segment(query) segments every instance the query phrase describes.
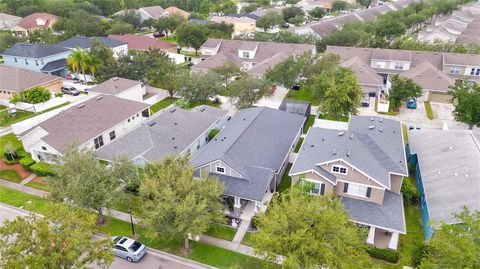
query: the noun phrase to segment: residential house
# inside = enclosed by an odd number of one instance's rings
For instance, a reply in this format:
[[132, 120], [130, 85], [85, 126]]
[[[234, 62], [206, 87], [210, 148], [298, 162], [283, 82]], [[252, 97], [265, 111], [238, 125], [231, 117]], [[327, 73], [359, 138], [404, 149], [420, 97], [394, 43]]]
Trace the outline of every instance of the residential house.
[[249, 14], [257, 16], [259, 18], [267, 14], [268, 13], [275, 13], [279, 15], [283, 15], [282, 11], [284, 7], [271, 7], [265, 8], [261, 7], [254, 11], [249, 13]]
[[233, 197], [233, 213], [228, 210], [229, 206], [226, 206], [227, 213], [239, 218], [242, 212], [251, 216], [266, 210], [266, 205], [270, 200], [278, 185], [289, 161], [289, 155], [293, 150], [302, 132], [305, 117], [290, 113], [266, 107], [257, 107], [238, 111], [226, 126], [204, 147], [190, 160], [195, 170], [196, 176], [204, 176], [209, 175], [218, 177], [220, 181], [224, 183], [224, 200], [226, 204], [230, 197]]
[[211, 21], [218, 23], [234, 24], [234, 30], [233, 35], [235, 36], [245, 34], [252, 34], [257, 31], [256, 26], [256, 22], [259, 17], [251, 14], [230, 14], [223, 16], [212, 16]]
[[91, 150], [98, 149], [110, 143], [141, 124], [149, 118], [149, 105], [145, 103], [133, 101], [111, 95], [99, 95], [81, 103], [70, 107], [49, 119], [26, 131], [20, 134], [20, 138], [26, 151], [32, 154], [32, 158], [37, 161], [44, 161], [50, 163], [55, 163], [59, 157], [64, 155], [72, 147], [91, 149]]
[[471, 212], [480, 211], [480, 134], [476, 131], [466, 130], [415, 130], [409, 132], [410, 162], [416, 166], [416, 182], [420, 195], [420, 204], [424, 237], [428, 240], [441, 223], [456, 224], [460, 221], [453, 215], [460, 213], [466, 206]]
[[116, 35], [110, 34], [108, 38], [121, 41], [128, 43], [128, 50], [147, 50], [156, 48], [161, 50], [165, 52], [175, 63], [179, 64], [185, 62], [185, 56], [177, 53], [177, 45], [175, 44], [160, 40], [147, 36], [130, 34], [120, 35]]
[[152, 116], [149, 120], [122, 137], [100, 149], [96, 153], [99, 159], [112, 162], [115, 157], [126, 156], [137, 164], [142, 165], [163, 160], [166, 155], [183, 155], [187, 154], [193, 156], [203, 147], [208, 143], [209, 135], [212, 129], [221, 129], [227, 123], [228, 119], [227, 111], [214, 107], [202, 105], [190, 110], [174, 107], [169, 108]]
[[71, 52], [67, 49], [57, 45], [43, 44], [23, 43], [19, 42], [4, 51], [2, 54], [4, 61], [4, 65], [40, 72], [65, 77], [69, 72], [66, 66], [66, 60]]
[[23, 19], [20, 17], [0, 12], [0, 30], [4, 31], [8, 31], [14, 27], [19, 24], [19, 22]]
[[75, 36], [57, 44], [62, 47], [72, 50], [79, 48], [88, 51], [92, 45], [92, 41], [96, 40], [102, 43], [108, 47], [112, 50], [114, 56], [117, 57], [123, 54], [128, 54], [128, 42], [120, 40], [113, 39], [106, 37], [93, 37]]
[[339, 130], [320, 128], [310, 128], [289, 174], [292, 178], [292, 184], [305, 181], [313, 184], [313, 188], [309, 192], [313, 195], [322, 195], [331, 192], [341, 197], [341, 201], [351, 220], [359, 225], [369, 229], [367, 243], [380, 248], [397, 249], [399, 234], [405, 234], [406, 230], [403, 201], [401, 190], [402, 181], [408, 174], [401, 124], [397, 121], [385, 119], [378, 117], [352, 116], [346, 130]]
[[355, 68], [351, 67], [360, 78], [360, 70], [365, 74], [370, 73], [372, 69], [383, 78], [383, 83], [387, 86], [390, 76], [398, 74], [410, 78], [423, 87], [424, 91], [423, 99], [434, 102], [442, 102], [446, 103], [450, 98], [447, 94], [448, 86], [453, 85], [455, 79], [465, 79], [480, 82], [480, 55], [472, 54], [444, 53], [438, 52], [416, 51], [371, 48], [327, 46], [326, 53], [339, 54], [341, 63], [346, 65], [354, 60], [359, 63]]
[[174, 14], [179, 15], [183, 17], [188, 20], [190, 13], [179, 8], [174, 6], [169, 6], [171, 7], [166, 8], [164, 14], [164, 15], [169, 16], [167, 15], [172, 15]]
[[208, 39], [201, 47], [202, 61], [193, 66], [193, 70], [207, 70], [221, 66], [227, 62], [231, 62], [238, 66], [243, 70], [252, 75], [259, 76], [263, 76], [269, 68], [273, 68], [277, 64], [284, 60], [288, 57], [301, 55], [310, 51], [312, 55], [316, 55], [315, 45], [265, 42], [232, 40]]
[[144, 21], [150, 19], [158, 19], [165, 15], [165, 9], [164, 9], [160, 6], [147, 6], [149, 7], [144, 7], [137, 9], [128, 9], [119, 11], [113, 14], [115, 16], [122, 16], [126, 14], [131, 12], [136, 14], [140, 17], [141, 21]]
[[97, 85], [90, 89], [89, 91], [98, 93], [102, 94], [111, 95], [133, 101], [142, 102], [146, 93], [146, 86], [141, 82], [133, 80], [122, 78], [117, 77], [113, 77], [108, 80]]
[[309, 11], [318, 7], [319, 8], [323, 8], [326, 13], [330, 13], [332, 9], [332, 5], [333, 1], [329, 0], [302, 0], [297, 3], [296, 6], [300, 8], [306, 13]]
[[13, 67], [2, 65], [0, 65], [0, 101], [4, 106], [7, 101], [11, 99], [14, 93], [17, 93], [23, 90], [27, 90], [36, 87], [42, 87], [48, 90], [53, 94], [60, 91], [63, 84], [61, 77], [50, 75], [32, 71], [25, 69]]
[[15, 26], [10, 29], [10, 31], [20, 34], [24, 36], [28, 36], [31, 31], [38, 30], [42, 30], [51, 29], [54, 24], [58, 18], [57, 16], [47, 13], [33, 13], [21, 19], [19, 23]]
[[189, 19], [189, 22], [192, 23], [196, 23], [201, 25], [205, 25], [216, 24], [217, 22], [207, 20], [195, 19]]
[[348, 14], [330, 18], [326, 18], [319, 21], [310, 23], [308, 24], [290, 28], [289, 31], [296, 34], [307, 35], [313, 35], [319, 38], [323, 38], [324, 37], [333, 31], [342, 28], [344, 24], [355, 22], [363, 22], [370, 21], [375, 19], [379, 16], [388, 12], [392, 11], [396, 11], [404, 8], [414, 2], [414, 0], [400, 0], [395, 2], [382, 5], [349, 13]]

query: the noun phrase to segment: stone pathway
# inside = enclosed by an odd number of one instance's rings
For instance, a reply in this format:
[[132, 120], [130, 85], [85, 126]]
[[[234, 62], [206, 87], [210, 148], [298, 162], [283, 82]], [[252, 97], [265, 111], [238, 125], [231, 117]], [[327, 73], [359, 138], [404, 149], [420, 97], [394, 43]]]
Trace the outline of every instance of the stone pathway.
[[238, 243], [239, 245], [245, 235], [250, 224], [250, 221], [244, 220], [242, 220], [240, 225], [232, 241], [234, 243]]
[[21, 185], [25, 185], [26, 184], [32, 180], [36, 177], [36, 176], [37, 175], [32, 173], [31, 175], [26, 178], [23, 179], [20, 183]]

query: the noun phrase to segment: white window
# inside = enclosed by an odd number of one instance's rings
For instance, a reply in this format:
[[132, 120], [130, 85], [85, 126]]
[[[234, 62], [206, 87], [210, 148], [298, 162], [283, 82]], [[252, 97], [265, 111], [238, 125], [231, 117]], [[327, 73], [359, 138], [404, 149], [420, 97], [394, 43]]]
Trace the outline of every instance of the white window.
[[403, 70], [404, 69], [404, 65], [405, 64], [401, 63], [396, 62], [394, 68], [394, 69], [399, 70]]
[[251, 58], [249, 56], [249, 52], [245, 51], [242, 53], [243, 58]]
[[99, 136], [94, 139], [95, 149], [97, 149], [103, 146], [104, 144], [103, 140], [103, 136], [101, 135]]
[[305, 183], [306, 182], [310, 184], [311, 184], [311, 189], [308, 190], [309, 193], [313, 195], [324, 195], [324, 192], [325, 188], [324, 184], [313, 180], [305, 179]]
[[225, 167], [217, 166], [216, 167], [216, 172], [218, 173], [225, 174]]
[[357, 196], [363, 197], [367, 197], [368, 186], [367, 188], [367, 186], [350, 183], [348, 183], [348, 187], [347, 194]]
[[480, 74], [480, 68], [474, 69], [476, 68], [472, 68], [471, 71], [470, 75], [475, 76], [479, 76]]
[[346, 167], [338, 165], [334, 165], [333, 167], [332, 165], [332, 169], [331, 171], [335, 173], [344, 174], [346, 175], [348, 170]]
[[459, 74], [460, 72], [460, 68], [456, 66], [452, 66], [454, 67], [450, 67], [450, 69], [449, 73], [452, 74]]
[[377, 68], [385, 68], [385, 62], [376, 62], [374, 67]]

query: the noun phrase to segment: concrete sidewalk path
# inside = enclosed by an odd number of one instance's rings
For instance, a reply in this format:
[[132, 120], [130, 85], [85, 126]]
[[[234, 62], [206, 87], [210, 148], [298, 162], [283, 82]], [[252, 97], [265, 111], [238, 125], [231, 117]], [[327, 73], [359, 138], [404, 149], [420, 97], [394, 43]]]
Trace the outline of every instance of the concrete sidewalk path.
[[36, 174], [31, 174], [31, 175], [21, 181], [20, 184], [23, 185], [27, 184], [29, 182], [37, 176]]

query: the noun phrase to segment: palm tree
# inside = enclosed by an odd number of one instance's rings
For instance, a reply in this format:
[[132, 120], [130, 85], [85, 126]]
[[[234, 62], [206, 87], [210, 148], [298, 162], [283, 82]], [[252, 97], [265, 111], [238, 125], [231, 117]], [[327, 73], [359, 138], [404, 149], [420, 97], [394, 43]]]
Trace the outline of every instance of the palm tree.
[[67, 64], [72, 72], [77, 73], [79, 72], [80, 68], [82, 68], [82, 72], [84, 73], [84, 68], [81, 67], [84, 65], [85, 55], [84, 51], [82, 49], [78, 48], [76, 50], [72, 51], [67, 60]]
[[89, 71], [92, 77], [92, 79], [94, 79], [96, 71], [101, 64], [101, 62], [98, 57], [95, 56], [90, 54], [85, 55], [87, 56], [85, 60], [86, 63]]

